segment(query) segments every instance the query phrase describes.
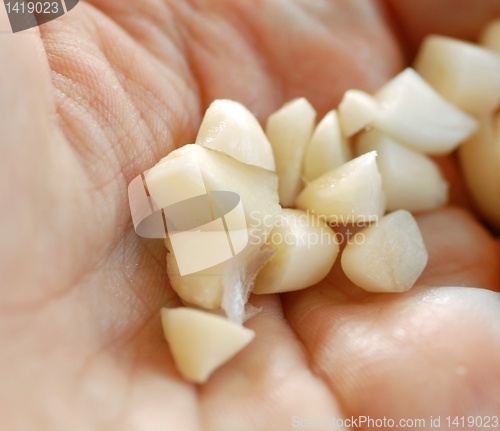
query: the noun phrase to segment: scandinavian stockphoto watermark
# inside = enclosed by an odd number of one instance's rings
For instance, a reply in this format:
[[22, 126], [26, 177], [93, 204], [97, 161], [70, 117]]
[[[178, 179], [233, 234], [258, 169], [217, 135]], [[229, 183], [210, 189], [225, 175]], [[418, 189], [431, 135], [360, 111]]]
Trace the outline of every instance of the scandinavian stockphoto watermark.
[[[6, 10], [12, 33], [16, 33], [41, 25], [59, 17], [72, 10], [79, 2], [79, 0], [52, 0], [48, 1], [38, 0], [4, 0], [5, 11]], [[6, 29], [1, 29], [5, 31]]]
[[364, 429], [371, 428], [381, 429], [396, 428], [423, 429], [437, 428], [452, 429], [464, 429], [499, 428], [499, 416], [432, 416], [425, 418], [405, 418], [395, 419], [383, 417], [384, 418], [374, 418], [363, 416], [352, 416], [349, 418], [340, 418], [333, 416], [326, 416], [319, 418], [305, 418], [298, 416], [293, 416], [291, 424], [293, 428], [300, 428], [315, 429], [320, 428], [331, 429], [335, 428], [339, 429], [360, 428]]
[[[338, 244], [350, 244], [354, 243], [359, 245], [365, 243], [365, 236], [361, 229], [372, 225], [378, 225], [378, 215], [366, 217], [360, 216], [355, 217], [349, 216], [332, 215], [328, 217], [324, 215], [315, 215], [313, 211], [308, 210], [303, 213], [295, 215], [287, 214], [285, 218], [282, 214], [272, 215], [268, 215], [262, 218], [258, 212], [252, 212], [250, 215], [250, 226], [257, 229], [250, 230], [250, 244], [273, 244], [277, 245], [284, 244], [292, 246], [303, 246], [310, 248], [319, 244], [331, 244], [333, 240]], [[302, 229], [283, 234], [279, 231], [273, 232], [271, 228], [290, 226], [290, 225], [298, 227]], [[326, 224], [333, 228], [335, 233], [333, 237], [327, 230], [322, 230], [320, 235], [317, 230], [308, 230], [307, 228], [321, 227]], [[271, 232], [267, 238], [257, 234], [260, 228]]]

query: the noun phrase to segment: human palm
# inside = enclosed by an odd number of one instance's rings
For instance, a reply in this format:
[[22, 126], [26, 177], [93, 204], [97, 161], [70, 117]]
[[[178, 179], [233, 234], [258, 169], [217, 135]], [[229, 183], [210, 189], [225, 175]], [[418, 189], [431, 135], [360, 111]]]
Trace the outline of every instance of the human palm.
[[[400, 20], [394, 25], [385, 24], [382, 9], [385, 5], [367, 0], [336, 1], [282, 0], [96, 0], [78, 5], [71, 13], [40, 27], [41, 39], [32, 33], [0, 36], [0, 176], [3, 185], [0, 195], [0, 429], [11, 430], [274, 430], [294, 429], [291, 418], [355, 417], [420, 418], [499, 414], [500, 408], [500, 308], [499, 258], [495, 239], [465, 209], [449, 208], [417, 216], [431, 259], [417, 286], [405, 294], [369, 294], [350, 284], [337, 264], [328, 278], [315, 287], [285, 295], [251, 296], [251, 302], [264, 310], [246, 324], [257, 332], [255, 340], [200, 387], [186, 382], [178, 375], [162, 334], [159, 308], [180, 304], [165, 275], [165, 251], [161, 241], [142, 239], [134, 233], [128, 205], [127, 184], [172, 149], [193, 141], [204, 109], [215, 98], [234, 98], [249, 107], [262, 122], [285, 101], [302, 95], [308, 98], [321, 116], [336, 105], [344, 91], [352, 87], [374, 91], [402, 67], [404, 54], [392, 32], [406, 32], [405, 52], [410, 52], [421, 35], [434, 30], [469, 38], [500, 9], [498, 1], [472, 2], [420, 1], [417, 14], [411, 1], [393, 0], [390, 12]], [[441, 160], [452, 182], [453, 202], [465, 203], [452, 158]]]

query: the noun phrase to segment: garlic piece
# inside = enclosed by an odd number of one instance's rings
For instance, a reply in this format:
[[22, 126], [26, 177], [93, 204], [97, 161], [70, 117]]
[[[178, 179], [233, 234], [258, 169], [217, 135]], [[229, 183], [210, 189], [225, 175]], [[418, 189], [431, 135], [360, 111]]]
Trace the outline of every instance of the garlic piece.
[[339, 122], [338, 116], [336, 111], [330, 111], [320, 122], [317, 126], [308, 145], [304, 156], [303, 173], [304, 179], [308, 182], [312, 181], [327, 172], [345, 163], [352, 158], [349, 144], [342, 135]]
[[339, 247], [333, 231], [324, 221], [301, 210], [284, 209], [277, 219], [276, 225], [269, 236], [268, 247], [272, 249], [276, 249], [276, 253], [260, 272], [257, 278], [253, 292], [257, 294], [277, 293], [303, 289], [318, 283], [329, 273], [338, 255]]
[[[234, 211], [224, 216], [226, 224], [232, 220], [232, 227], [228, 226], [233, 251], [227, 240], [226, 232], [221, 236], [223, 227], [220, 217], [216, 217], [213, 205], [207, 208], [208, 213], [205, 221], [199, 220], [199, 224], [211, 228], [203, 230], [192, 228], [193, 234], [204, 241], [204, 247], [195, 247], [191, 252], [192, 242], [182, 239], [182, 243], [178, 241], [179, 247], [188, 247], [187, 252], [174, 257], [174, 247], [173, 242], [176, 234], [169, 235], [165, 242], [170, 252], [167, 256], [167, 269], [172, 286], [183, 300], [208, 309], [216, 309], [220, 307], [224, 291], [224, 279], [228, 263], [234, 254], [243, 251], [249, 244], [251, 231], [255, 230], [265, 237], [272, 230], [273, 218], [282, 210], [278, 203], [277, 182], [277, 174], [261, 168], [245, 164], [225, 154], [195, 144], [182, 147], [172, 152], [146, 174], [146, 182], [151, 196], [160, 209], [194, 196], [205, 195], [209, 192], [227, 191], [237, 193], [241, 199], [243, 218], [238, 216], [236, 220], [229, 219]], [[202, 260], [195, 258], [200, 254], [204, 260], [198, 269], [181, 274], [180, 268], [190, 265], [197, 265]], [[247, 273], [247, 265], [253, 268], [255, 262], [250, 260], [239, 267], [242, 276]], [[214, 233], [217, 238], [218, 243], [211, 240]], [[211, 227], [217, 222], [219, 227]], [[188, 257], [183, 259], [183, 254]]]
[[448, 197], [448, 184], [441, 173], [438, 165], [428, 157], [403, 146], [379, 132], [373, 130], [360, 136], [357, 142], [357, 150], [359, 155], [373, 151], [377, 152], [377, 164], [382, 177], [382, 185], [387, 201], [387, 211], [393, 211], [403, 209], [413, 212], [430, 210], [446, 204]]
[[479, 43], [490, 50], [494, 51], [498, 54], [500, 54], [500, 19], [495, 19], [486, 25], [480, 35], [479, 39]]
[[370, 292], [403, 292], [409, 290], [414, 284], [423, 271], [428, 261], [428, 255], [419, 228], [411, 213], [404, 210], [400, 210], [384, 216], [379, 222], [364, 229], [344, 249], [341, 259], [341, 264], [345, 274], [354, 284]]
[[348, 90], [340, 103], [338, 109], [343, 132], [346, 137], [350, 137], [367, 127], [375, 120], [379, 110], [378, 102], [371, 95], [359, 90]]
[[422, 44], [415, 62], [415, 69], [439, 94], [462, 110], [474, 115], [483, 115], [494, 111], [500, 103], [500, 56], [495, 53], [474, 44], [447, 37], [431, 35], [427, 37]]
[[329, 222], [342, 223], [366, 222], [383, 214], [385, 209], [385, 198], [382, 189], [382, 180], [376, 162], [376, 152], [370, 152], [355, 159], [323, 175], [307, 185], [298, 197], [296, 203], [297, 208], [311, 211], [318, 216], [325, 216]]
[[159, 207], [165, 207], [161, 204], [173, 193], [181, 197], [188, 191], [199, 190], [199, 178], [194, 175], [186, 174], [188, 165], [180, 164], [177, 170], [173, 172], [170, 164], [164, 166], [164, 162], [172, 161], [185, 156], [195, 157], [198, 165], [201, 170], [202, 183], [206, 191], [231, 191], [236, 193], [241, 197], [248, 227], [258, 224], [263, 220], [280, 212], [281, 208], [278, 202], [278, 195], [277, 190], [278, 180], [276, 174], [258, 167], [246, 164], [222, 153], [205, 148], [195, 144], [189, 144], [171, 152], [149, 171], [146, 176], [149, 192]]
[[251, 342], [255, 334], [252, 330], [231, 322], [223, 317], [210, 313], [189, 308], [176, 308], [172, 309], [162, 308], [161, 313], [162, 322], [165, 337], [168, 343], [177, 368], [185, 379], [198, 383], [205, 383], [213, 371], [225, 363]]
[[452, 152], [457, 146], [468, 138], [477, 129], [477, 121], [445, 100], [411, 68], [407, 68], [378, 91], [375, 96], [380, 104], [380, 111], [373, 124], [374, 128], [386, 134], [401, 143], [410, 147], [414, 150], [436, 155], [443, 155]]
[[223, 276], [224, 278], [224, 271], [227, 261], [197, 272], [187, 275], [181, 276], [174, 253], [170, 252], [167, 255], [167, 271], [170, 283], [175, 292], [186, 302], [209, 310], [220, 309], [224, 291]]
[[285, 207], [291, 207], [302, 186], [301, 174], [304, 154], [311, 137], [314, 126], [316, 115], [316, 111], [305, 98], [300, 98], [292, 101], [286, 104], [277, 111], [269, 116], [266, 127], [266, 134], [271, 144], [273, 150], [276, 163], [276, 170], [279, 180], [279, 196], [281, 205]]
[[493, 226], [500, 230], [500, 153], [499, 118], [494, 119], [492, 116], [486, 116], [481, 119], [479, 131], [468, 141], [461, 146], [459, 150], [459, 158], [461, 169], [472, 199], [477, 209], [484, 218]]
[[244, 163], [260, 167], [268, 170], [275, 171], [275, 163], [272, 148], [260, 124], [252, 113], [240, 103], [229, 100], [216, 100], [208, 107], [202, 122], [196, 139], [196, 143], [208, 148], [222, 152]]

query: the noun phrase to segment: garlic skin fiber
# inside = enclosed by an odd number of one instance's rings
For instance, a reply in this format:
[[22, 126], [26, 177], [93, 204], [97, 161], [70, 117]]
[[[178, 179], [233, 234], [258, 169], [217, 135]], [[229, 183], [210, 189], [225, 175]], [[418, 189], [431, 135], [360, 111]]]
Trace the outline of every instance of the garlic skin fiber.
[[380, 217], [385, 212], [385, 198], [382, 188], [382, 179], [376, 163], [376, 152], [370, 152], [348, 162], [338, 168], [328, 172], [307, 185], [298, 197], [296, 203], [297, 208], [310, 211], [315, 216], [325, 216], [328, 222], [337, 222], [340, 218], [344, 223], [366, 222], [373, 218]]
[[229, 321], [223, 317], [210, 313], [190, 308], [179, 308], [169, 309], [164, 307], [161, 311], [162, 323], [165, 337], [168, 343], [177, 368], [185, 379], [198, 383], [205, 383], [213, 371], [230, 359], [251, 342], [255, 335], [254, 331]]
[[379, 132], [372, 130], [359, 137], [356, 146], [358, 154], [363, 154], [372, 151], [377, 151], [377, 164], [382, 177], [382, 186], [386, 196], [387, 204], [387, 212], [402, 209], [412, 212], [426, 211], [445, 205], [448, 199], [448, 184], [441, 173], [438, 165], [430, 158], [401, 145], [395, 141]]
[[367, 291], [374, 292], [403, 292], [409, 290], [414, 284], [423, 271], [428, 261], [428, 254], [417, 224], [411, 213], [404, 210], [400, 210], [387, 215], [382, 218], [376, 223], [362, 230], [363, 239], [349, 243], [342, 252], [341, 264], [345, 274], [353, 283]]
[[337, 113], [335, 110], [327, 113], [317, 126], [314, 131], [305, 153], [303, 167], [303, 177], [306, 182], [310, 182], [327, 172], [340, 166], [348, 161], [352, 158], [351, 152], [349, 144], [342, 134]]
[[367, 127], [374, 121], [378, 114], [379, 110], [379, 105], [376, 99], [367, 93], [359, 90], [348, 90], [344, 96], [338, 107], [339, 115], [344, 136], [350, 137]]
[[443, 98], [411, 68], [407, 68], [384, 86], [374, 95], [380, 105], [380, 111], [373, 124], [374, 128], [416, 151], [434, 155], [445, 155], [450, 153], [477, 130], [477, 122], [474, 118], [460, 110]]
[[304, 153], [311, 137], [315, 124], [316, 112], [309, 102], [304, 98], [300, 98], [287, 103], [277, 111], [269, 116], [265, 130], [272, 147], [276, 164], [276, 170], [279, 180], [278, 187], [280, 204], [284, 207], [291, 207], [302, 187], [302, 181], [301, 177]]
[[260, 167], [275, 172], [275, 162], [272, 148], [263, 130], [255, 116], [245, 107], [240, 103], [229, 100], [216, 100], [208, 107], [202, 122], [196, 140], [196, 144], [222, 152], [244, 163]]
[[480, 116], [494, 111], [500, 103], [500, 56], [495, 53], [477, 45], [448, 37], [432, 35], [426, 37], [421, 46], [414, 65], [415, 69], [441, 96], [461, 109], [473, 115]]
[[305, 212], [300, 210], [284, 209], [278, 218], [277, 224], [270, 233], [268, 241], [268, 247], [277, 250], [269, 262], [262, 269], [257, 277], [252, 293], [259, 294], [277, 293], [303, 289], [318, 283], [329, 273], [338, 255], [339, 247], [333, 231], [324, 221]]

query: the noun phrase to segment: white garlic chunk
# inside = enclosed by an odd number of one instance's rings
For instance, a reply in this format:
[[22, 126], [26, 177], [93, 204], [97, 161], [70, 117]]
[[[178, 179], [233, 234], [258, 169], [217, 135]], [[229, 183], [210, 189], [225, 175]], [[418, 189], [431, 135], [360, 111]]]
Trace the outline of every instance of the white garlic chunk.
[[431, 210], [446, 204], [448, 197], [448, 184], [441, 173], [439, 166], [428, 157], [401, 145], [392, 139], [377, 131], [373, 130], [362, 135], [358, 139], [356, 146], [359, 155], [373, 151], [377, 152], [377, 164], [382, 177], [382, 185], [387, 201], [386, 207], [387, 211], [393, 211], [403, 209], [414, 212]]
[[220, 308], [223, 296], [224, 290], [223, 278], [226, 261], [206, 269], [190, 274], [181, 276], [174, 253], [171, 252], [167, 254], [167, 271], [170, 283], [175, 292], [186, 302], [206, 309], [212, 310]]
[[417, 224], [411, 213], [404, 210], [400, 210], [387, 215], [374, 224], [361, 231], [344, 249], [341, 259], [341, 264], [345, 274], [354, 284], [370, 292], [403, 292], [409, 290], [414, 284], [423, 271], [428, 261], [428, 254], [421, 234]]
[[497, 229], [500, 229], [500, 141], [499, 130], [500, 122], [498, 116], [496, 119], [489, 115], [481, 119], [479, 131], [468, 141], [461, 146], [459, 150], [459, 159], [463, 175], [475, 207], [486, 221]]
[[268, 247], [277, 251], [259, 273], [252, 293], [263, 294], [285, 292], [303, 289], [318, 283], [329, 273], [338, 255], [339, 247], [332, 229], [321, 219], [301, 210], [284, 209], [277, 219], [276, 225], [271, 232], [268, 239]]
[[[281, 211], [278, 201], [276, 174], [261, 168], [245, 164], [225, 154], [195, 144], [185, 146], [172, 152], [146, 174], [146, 181], [150, 194], [160, 209], [194, 196], [205, 195], [209, 192], [228, 191], [238, 193], [242, 204], [224, 216], [228, 230], [226, 235], [225, 227], [219, 216], [214, 221], [213, 204], [207, 208], [207, 220], [199, 223], [200, 227], [195, 226], [180, 233], [169, 234], [165, 242], [170, 252], [167, 256], [167, 271], [173, 288], [183, 300], [208, 309], [216, 309], [220, 307], [224, 291], [224, 282], [227, 264], [234, 254], [241, 252], [249, 245], [250, 231], [255, 230], [265, 237], [272, 228], [273, 217]], [[243, 278], [254, 266], [254, 262], [250, 260], [238, 268]], [[194, 268], [184, 272], [179, 269]]]
[[185, 173], [189, 166], [181, 164], [174, 173], [170, 164], [164, 166], [164, 162], [175, 160], [182, 157], [182, 161], [186, 160], [183, 156], [194, 156], [201, 171], [202, 182], [204, 193], [214, 191], [231, 191], [236, 193], [241, 197], [248, 227], [257, 224], [266, 217], [273, 216], [281, 211], [277, 190], [278, 179], [276, 174], [258, 167], [246, 164], [222, 153], [205, 148], [195, 144], [189, 144], [171, 152], [149, 171], [146, 178], [150, 194], [156, 202], [164, 203], [174, 190], [177, 196], [184, 196], [188, 192], [196, 189], [198, 195], [200, 179], [194, 175]]
[[325, 173], [340, 166], [352, 158], [349, 143], [343, 136], [341, 131], [337, 111], [330, 111], [319, 123], [315, 129], [308, 145], [304, 156], [303, 171], [303, 176], [305, 181], [309, 182], [314, 180]]
[[414, 150], [436, 155], [444, 155], [449, 153], [474, 133], [477, 127], [477, 122], [474, 118], [460, 110], [444, 99], [411, 68], [407, 68], [389, 82], [376, 93], [375, 97], [380, 104], [379, 114], [373, 123], [373, 127]]
[[275, 163], [272, 148], [263, 130], [255, 116], [243, 105], [234, 101], [222, 99], [212, 102], [205, 114], [196, 139], [196, 143], [210, 149], [222, 152], [244, 163], [260, 167], [268, 170], [275, 171]]
[[371, 218], [381, 216], [385, 210], [385, 198], [382, 189], [382, 179], [376, 163], [376, 152], [369, 152], [323, 175], [307, 185], [298, 197], [296, 203], [297, 208], [310, 211], [317, 216], [325, 216], [328, 222], [354, 223], [360, 221], [368, 222]]
[[165, 337], [168, 343], [177, 368], [185, 379], [198, 383], [205, 383], [212, 372], [225, 363], [251, 342], [255, 335], [254, 331], [229, 321], [223, 317], [208, 312], [187, 308], [176, 308], [172, 309], [162, 308], [161, 313], [162, 322]]
[[421, 46], [415, 62], [414, 68], [441, 96], [461, 109], [473, 115], [483, 115], [494, 111], [500, 103], [500, 56], [493, 52], [477, 45], [448, 37], [432, 35], [426, 37]]
[[311, 137], [315, 123], [316, 111], [305, 98], [299, 98], [288, 103], [268, 117], [266, 128], [266, 134], [272, 146], [276, 164], [276, 170], [279, 180], [278, 190], [281, 205], [285, 207], [291, 207], [302, 186], [302, 181], [301, 177], [304, 153]]
[[500, 54], [500, 19], [495, 19], [487, 24], [482, 31], [479, 37], [479, 43], [485, 47], [499, 54]]
[[367, 127], [375, 120], [379, 110], [379, 105], [376, 99], [367, 93], [362, 91], [353, 89], [347, 91], [339, 105], [338, 110], [344, 136], [350, 137]]

